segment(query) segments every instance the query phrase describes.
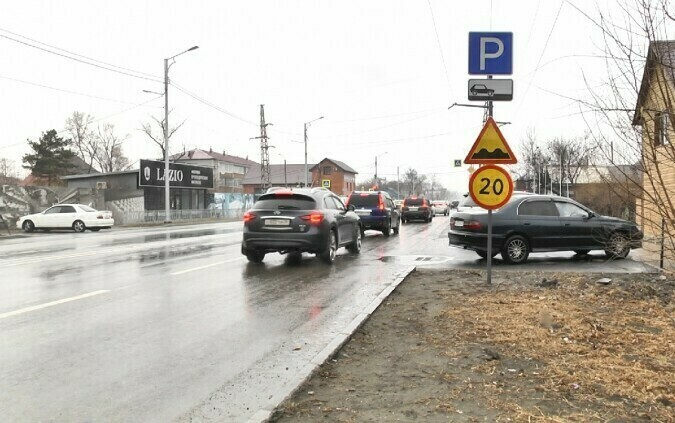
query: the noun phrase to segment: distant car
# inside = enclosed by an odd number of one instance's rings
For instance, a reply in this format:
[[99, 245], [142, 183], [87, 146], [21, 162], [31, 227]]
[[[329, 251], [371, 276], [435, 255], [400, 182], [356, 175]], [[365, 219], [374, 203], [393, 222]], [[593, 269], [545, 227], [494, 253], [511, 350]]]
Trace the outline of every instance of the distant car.
[[244, 213], [244, 227], [241, 251], [250, 262], [258, 263], [262, 262], [266, 254], [271, 252], [288, 253], [298, 253], [306, 252], [315, 254], [328, 264], [333, 264], [338, 249], [343, 246], [356, 255], [360, 252], [362, 239], [361, 222], [352, 205], [347, 208], [336, 195], [324, 188], [279, 189], [262, 195], [248, 212]]
[[[529, 194], [515, 194], [504, 207], [493, 212], [493, 246], [490, 252], [492, 256], [500, 254], [507, 263], [515, 264], [524, 263], [531, 252], [566, 251], [573, 251], [579, 255], [587, 254], [590, 250], [604, 250], [610, 258], [626, 258], [631, 248], [641, 248], [643, 235], [635, 223], [612, 217], [601, 216], [571, 199], [560, 197]], [[448, 236], [450, 245], [472, 250], [485, 259], [488, 255], [487, 244], [487, 211], [480, 209], [457, 212], [452, 214]]]
[[397, 208], [400, 212], [403, 202], [403, 200], [394, 200], [394, 203]]
[[450, 208], [448, 202], [444, 201], [432, 201], [432, 209], [435, 215], [436, 214], [443, 215], [448, 217]]
[[347, 204], [355, 207], [355, 213], [360, 217], [363, 230], [372, 229], [381, 231], [385, 237], [389, 237], [391, 233], [398, 234], [400, 229], [401, 219], [400, 211], [396, 206], [388, 193], [384, 191], [355, 191], [349, 197]]
[[412, 220], [422, 220], [428, 223], [432, 221], [433, 217], [433, 212], [429, 202], [423, 197], [412, 196], [406, 198], [403, 203], [401, 215], [403, 224], [409, 222]]
[[101, 229], [110, 229], [114, 224], [114, 220], [110, 211], [99, 211], [86, 205], [78, 204], [60, 204], [51, 207], [42, 212], [21, 217], [16, 224], [17, 228], [22, 229], [26, 232], [30, 233], [36, 230], [48, 230], [71, 229], [77, 232], [85, 232], [86, 230], [97, 231]]

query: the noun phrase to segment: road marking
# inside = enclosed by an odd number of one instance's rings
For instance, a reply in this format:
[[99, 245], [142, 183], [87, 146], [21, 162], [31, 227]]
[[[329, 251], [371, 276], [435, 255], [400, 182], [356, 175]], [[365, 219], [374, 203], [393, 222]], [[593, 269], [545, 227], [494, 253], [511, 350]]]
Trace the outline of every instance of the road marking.
[[239, 261], [243, 260], [245, 258], [241, 257], [240, 258], [232, 259], [218, 262], [203, 266], [193, 268], [180, 271], [172, 273], [169, 275], [174, 276], [179, 275], [198, 270], [200, 270], [216, 266], [223, 264]]
[[6, 313], [0, 314], [0, 319], [2, 319], [22, 314], [33, 311], [42, 309], [61, 304], [82, 299], [110, 292], [109, 290], [100, 290], [77, 296], [54, 301], [21, 309]]

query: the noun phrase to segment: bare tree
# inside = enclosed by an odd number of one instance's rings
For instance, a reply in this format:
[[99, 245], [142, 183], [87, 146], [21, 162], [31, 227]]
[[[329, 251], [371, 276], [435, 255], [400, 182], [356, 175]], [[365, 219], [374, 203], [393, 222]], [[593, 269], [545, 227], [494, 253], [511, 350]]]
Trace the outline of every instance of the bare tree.
[[[143, 132], [160, 148], [162, 156], [160, 157], [164, 157], [165, 153], [164, 142], [164, 137], [165, 119], [159, 119], [151, 115], [151, 119], [155, 122], [155, 126], [151, 123], [142, 123], [140, 130]], [[168, 139], [170, 140], [174, 133], [178, 131], [182, 127], [185, 122], [185, 120], [178, 125], [172, 128], [170, 126], [168, 133]]]
[[0, 184], [14, 184], [19, 182], [19, 176], [17, 170], [16, 164], [14, 161], [4, 158], [0, 158]]
[[621, 183], [606, 182], [606, 195], [637, 199], [636, 219], [645, 233], [647, 249], [651, 249], [652, 241], [656, 242], [655, 250], [662, 244], [667, 258], [675, 259], [675, 199], [674, 180], [675, 147], [673, 110], [675, 91], [675, 42], [667, 41], [675, 19], [669, 0], [623, 0], [617, 3], [620, 12], [611, 15], [598, 5], [594, 11], [584, 10], [570, 3], [580, 14], [594, 24], [604, 38], [598, 55], [606, 60], [606, 83], [600, 86], [587, 80], [587, 97], [576, 99], [583, 118], [587, 124], [591, 140], [599, 146], [595, 164], [609, 166], [615, 171], [614, 179], [619, 179]]
[[552, 167], [559, 169], [557, 177], [560, 184], [568, 182], [572, 184], [576, 183], [578, 177], [584, 169], [588, 167], [592, 160], [595, 153], [595, 147], [588, 142], [588, 137], [581, 137], [571, 138], [557, 137], [548, 141], [546, 145], [547, 153], [547, 158]]
[[69, 132], [72, 140], [72, 144], [77, 154], [89, 167], [88, 174], [92, 170], [98, 154], [99, 150], [98, 140], [91, 126], [94, 121], [93, 116], [81, 112], [75, 111], [66, 121], [66, 125], [65, 129]]
[[120, 136], [115, 133], [114, 125], [110, 124], [105, 124], [98, 127], [96, 136], [98, 148], [97, 154], [95, 159], [102, 172], [115, 172], [125, 170], [129, 167], [129, 159], [123, 153], [122, 144], [128, 137], [128, 135]]

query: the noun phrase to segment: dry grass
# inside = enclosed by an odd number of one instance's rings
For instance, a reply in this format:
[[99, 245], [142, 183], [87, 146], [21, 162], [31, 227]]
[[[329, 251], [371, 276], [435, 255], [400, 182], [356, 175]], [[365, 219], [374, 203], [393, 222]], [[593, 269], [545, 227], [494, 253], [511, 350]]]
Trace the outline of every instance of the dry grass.
[[[673, 421], [675, 402], [675, 321], [670, 296], [661, 297], [659, 291], [647, 284], [630, 283], [619, 286], [600, 286], [589, 282], [589, 277], [567, 277], [557, 290], [507, 284], [495, 290], [486, 290], [457, 298], [457, 292], [444, 292], [438, 294], [452, 306], [438, 315], [439, 330], [430, 333], [429, 342], [438, 346], [445, 344], [449, 357], [456, 352], [458, 342], [494, 345], [505, 355], [543, 364], [528, 376], [538, 380], [543, 393], [563, 398], [582, 397], [584, 402], [593, 402], [609, 409], [620, 409], [625, 402], [637, 402], [649, 411], [647, 416], [658, 421]], [[510, 409], [517, 421], [563, 421], [545, 415], [538, 410], [525, 410], [519, 405], [508, 403], [495, 404], [501, 409]], [[566, 417], [566, 421], [606, 421], [602, 415], [581, 411]], [[495, 365], [488, 362], [473, 369], [482, 374], [494, 373]]]

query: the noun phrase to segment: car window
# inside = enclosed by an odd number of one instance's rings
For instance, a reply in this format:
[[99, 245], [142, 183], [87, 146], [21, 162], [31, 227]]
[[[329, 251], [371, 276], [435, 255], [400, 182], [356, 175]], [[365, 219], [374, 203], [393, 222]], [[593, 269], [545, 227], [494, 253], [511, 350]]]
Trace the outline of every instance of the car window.
[[409, 198], [405, 200], [406, 207], [407, 206], [419, 206], [423, 205], [424, 201], [424, 199], [420, 198]]
[[365, 194], [352, 194], [349, 199], [349, 204], [354, 206], [358, 208], [359, 207], [377, 207], [379, 204], [379, 195], [375, 193], [373, 194]]
[[316, 202], [309, 197], [303, 196], [276, 196], [274, 197], [270, 197], [262, 198], [254, 204], [253, 209], [260, 210], [311, 210], [316, 208]]
[[459, 205], [461, 207], [477, 207], [477, 205], [470, 196], [468, 196], [464, 198]]
[[79, 207], [86, 212], [96, 212], [97, 210], [91, 207], [84, 205], [80, 205]]
[[70, 206], [62, 206], [61, 209], [60, 213], [76, 213], [76, 211], [74, 207]]
[[324, 206], [328, 209], [329, 209], [333, 210], [338, 209], [337, 205], [333, 197], [329, 196], [325, 196], [323, 200], [324, 202]]
[[518, 211], [518, 214], [522, 216], [558, 216], [557, 210], [553, 202], [547, 200], [545, 201], [526, 201], [520, 204]]
[[337, 209], [342, 211], [347, 209], [346, 208], [345, 205], [339, 197], [332, 197], [335, 203], [336, 203]]
[[60, 213], [62, 207], [60, 206], [56, 206], [46, 210], [45, 213], [46, 214], [53, 214]]
[[582, 208], [574, 204], [565, 202], [554, 202], [560, 216], [563, 217], [588, 217], [588, 212]]

